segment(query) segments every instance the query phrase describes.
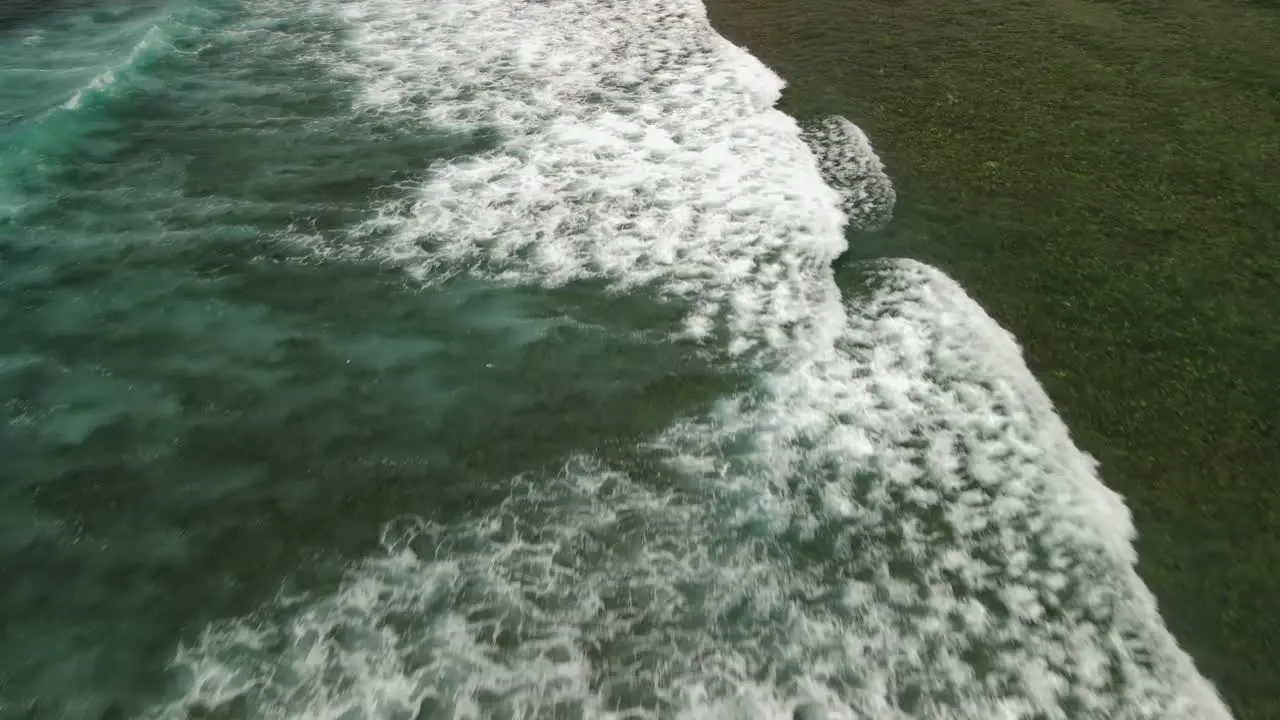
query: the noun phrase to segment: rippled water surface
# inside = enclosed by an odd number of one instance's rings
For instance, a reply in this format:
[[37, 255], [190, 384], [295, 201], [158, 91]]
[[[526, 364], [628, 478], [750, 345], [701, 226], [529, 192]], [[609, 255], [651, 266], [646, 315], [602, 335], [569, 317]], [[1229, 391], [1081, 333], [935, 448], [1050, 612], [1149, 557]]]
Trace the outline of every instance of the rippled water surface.
[[0, 49], [0, 383], [7, 405], [0, 503], [1, 715], [19, 717], [467, 717], [1228, 718], [1227, 710], [1169, 635], [1135, 571], [1128, 510], [1077, 448], [1009, 336], [950, 278], [920, 263], [885, 259], [857, 267], [858, 283], [838, 288], [830, 263], [864, 233], [892, 222], [894, 186], [863, 131], [839, 116], [801, 126], [774, 107], [784, 83], [756, 59], [714, 33], [697, 1], [181, 1], [5, 7]]

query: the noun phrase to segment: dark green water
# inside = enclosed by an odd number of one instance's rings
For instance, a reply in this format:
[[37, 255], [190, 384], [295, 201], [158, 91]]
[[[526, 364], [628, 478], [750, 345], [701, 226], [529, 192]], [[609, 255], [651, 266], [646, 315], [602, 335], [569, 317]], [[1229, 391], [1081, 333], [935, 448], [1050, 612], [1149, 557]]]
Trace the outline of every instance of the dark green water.
[[781, 85], [766, 68], [712, 33], [697, 3], [200, 2], [9, 7], [0, 39], [0, 382], [7, 408], [0, 489], [0, 717], [787, 717], [798, 711], [837, 717], [1228, 717], [1169, 634], [1134, 571], [1128, 512], [1077, 449], [1010, 338], [946, 276], [918, 263], [886, 261], [852, 267], [842, 295], [829, 267], [858, 229], [888, 215], [893, 195], [862, 133], [834, 119], [805, 133], [774, 107]]
[[1270, 315], [1280, 296], [1276, 239], [1280, 237], [1280, 57], [1280, 5], [1239, 0], [1124, 2], [1105, 0], [853, 3], [724, 1], [709, 3], [713, 21], [730, 39], [744, 44], [792, 83], [782, 109], [798, 117], [842, 112], [865, 127], [894, 175], [900, 198], [892, 226], [873, 243], [854, 246], [858, 255], [903, 254], [943, 268], [1015, 335], [1081, 447], [1100, 458], [1102, 480], [1123, 495], [1134, 514], [1140, 573], [1156, 596], [1170, 629], [1242, 719], [1280, 717], [1280, 626], [1269, 609], [1280, 590], [1280, 495], [1270, 481], [1280, 464], [1280, 397], [1273, 368], [1280, 362], [1280, 329]]

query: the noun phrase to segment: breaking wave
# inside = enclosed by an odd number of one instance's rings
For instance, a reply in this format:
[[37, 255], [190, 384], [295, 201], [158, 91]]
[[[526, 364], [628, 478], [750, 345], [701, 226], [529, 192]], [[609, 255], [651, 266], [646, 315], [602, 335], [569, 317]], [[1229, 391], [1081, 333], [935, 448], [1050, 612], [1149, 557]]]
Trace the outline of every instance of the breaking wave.
[[612, 466], [586, 453], [555, 473], [521, 475], [500, 508], [460, 518], [404, 517], [387, 524], [382, 553], [359, 562], [331, 596], [278, 599], [251, 616], [214, 624], [173, 659], [183, 686], [153, 716], [184, 717], [195, 708], [269, 717], [736, 718], [1228, 718], [1228, 710], [1164, 628], [1153, 599], [1135, 573], [1130, 514], [1072, 440], [1008, 334], [943, 273], [914, 262], [890, 261], [867, 267], [868, 293], [843, 299], [829, 265], [845, 246], [844, 229], [882, 227], [893, 209], [893, 188], [861, 130], [839, 117], [804, 128], [772, 107], [784, 83], [759, 62], [712, 31], [701, 4], [684, 0], [433, 1], [359, 0], [331, 6], [349, 27], [352, 55], [333, 58], [333, 71], [363, 80], [363, 111], [406, 123], [496, 135], [497, 147], [441, 166], [347, 239], [430, 283], [463, 273], [549, 288], [582, 279], [605, 280], [615, 292], [655, 295], [687, 309], [677, 336], [698, 340], [729, 363], [757, 371], [754, 387], [668, 429], [641, 449], [636, 466]]

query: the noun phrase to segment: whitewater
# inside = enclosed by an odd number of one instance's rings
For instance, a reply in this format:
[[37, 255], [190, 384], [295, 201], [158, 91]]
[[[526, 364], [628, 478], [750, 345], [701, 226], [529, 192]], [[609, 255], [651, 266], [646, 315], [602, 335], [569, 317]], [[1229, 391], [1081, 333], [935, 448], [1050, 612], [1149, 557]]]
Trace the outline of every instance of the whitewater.
[[[377, 551], [349, 565], [329, 593], [280, 594], [251, 613], [214, 620], [171, 653], [168, 685], [143, 717], [386, 718], [1008, 718], [1230, 718], [1226, 706], [1165, 628], [1153, 597], [1137, 575], [1130, 513], [1073, 440], [1009, 335], [945, 273], [915, 261], [884, 259], [837, 271], [832, 264], [859, 234], [891, 223], [896, 192], [868, 137], [844, 117], [800, 123], [775, 108], [785, 82], [758, 60], [715, 33], [700, 2], [685, 0], [314, 0], [257, 6], [246, 28], [273, 14], [307, 14], [334, 23], [342, 42], [294, 48], [336, 80], [355, 84], [350, 117], [402, 133], [477, 138], [482, 147], [404, 179], [389, 179], [365, 218], [332, 232], [291, 226], [270, 241], [306, 251], [318, 266], [375, 261], [424, 294], [475, 281], [540, 292], [592, 288], [556, 301], [572, 322], [683, 352], [744, 381], [632, 447], [605, 452], [585, 446], [544, 467], [497, 479], [505, 498], [495, 506], [447, 516], [414, 506], [385, 521]], [[673, 311], [646, 325], [591, 310], [618, 297]], [[120, 73], [95, 70], [59, 109], [73, 114]], [[121, 54], [125, 66], [158, 49], [156, 33]]]

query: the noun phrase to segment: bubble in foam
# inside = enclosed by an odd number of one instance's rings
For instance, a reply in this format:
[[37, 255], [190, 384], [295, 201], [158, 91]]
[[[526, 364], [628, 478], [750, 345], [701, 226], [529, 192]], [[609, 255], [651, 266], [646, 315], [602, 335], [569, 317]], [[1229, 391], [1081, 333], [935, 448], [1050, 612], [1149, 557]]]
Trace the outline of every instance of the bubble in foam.
[[830, 116], [812, 123], [804, 128], [804, 137], [816, 157], [825, 182], [840, 193], [841, 207], [848, 217], [850, 226], [857, 230], [869, 231], [881, 229], [890, 222], [896, 201], [896, 191], [869, 139], [860, 127], [841, 116]]

